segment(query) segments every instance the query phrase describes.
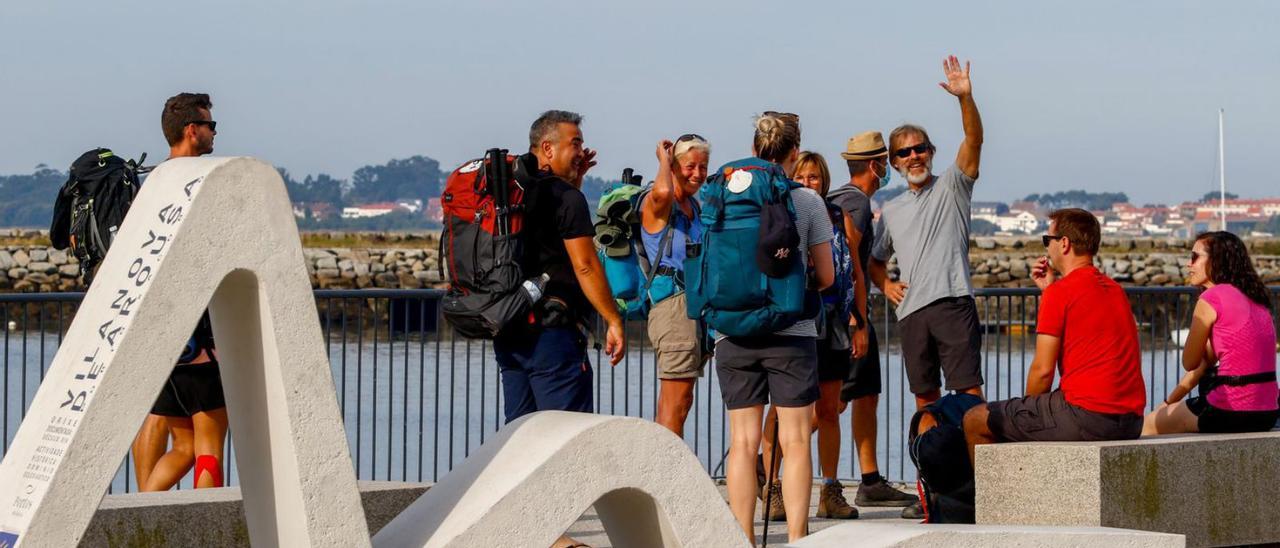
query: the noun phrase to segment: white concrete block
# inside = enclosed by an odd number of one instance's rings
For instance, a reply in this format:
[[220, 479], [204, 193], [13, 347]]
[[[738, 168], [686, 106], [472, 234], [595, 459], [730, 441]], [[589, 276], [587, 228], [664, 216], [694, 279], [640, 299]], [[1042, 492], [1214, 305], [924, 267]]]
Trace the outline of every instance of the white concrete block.
[[861, 548], [986, 548], [996, 546], [1019, 546], [1044, 548], [1069, 547], [1092, 548], [1181, 548], [1186, 546], [1182, 535], [1097, 527], [1006, 526], [866, 522], [851, 522], [826, 529], [787, 546], [802, 548], [843, 548], [854, 546]]
[[639, 419], [564, 412], [540, 412], [522, 418], [507, 426], [373, 537], [375, 547], [549, 546], [593, 503], [614, 547], [738, 547], [750, 544], [713, 484], [692, 453], [681, 440], [657, 424]]
[[369, 541], [314, 302], [291, 207], [281, 179], [270, 165], [249, 158], [186, 158], [163, 162], [147, 179], [78, 312], [0, 468], [0, 545], [73, 546], [78, 542], [165, 379], [208, 302], [218, 348], [250, 538], [257, 545], [368, 545]]

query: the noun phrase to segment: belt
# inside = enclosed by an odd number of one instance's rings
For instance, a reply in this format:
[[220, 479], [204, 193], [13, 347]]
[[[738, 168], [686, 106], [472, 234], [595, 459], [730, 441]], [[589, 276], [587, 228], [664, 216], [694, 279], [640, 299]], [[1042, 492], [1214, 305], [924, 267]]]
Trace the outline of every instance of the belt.
[[655, 275], [668, 276], [675, 276], [681, 272], [677, 269], [669, 265], [659, 265], [655, 270]]

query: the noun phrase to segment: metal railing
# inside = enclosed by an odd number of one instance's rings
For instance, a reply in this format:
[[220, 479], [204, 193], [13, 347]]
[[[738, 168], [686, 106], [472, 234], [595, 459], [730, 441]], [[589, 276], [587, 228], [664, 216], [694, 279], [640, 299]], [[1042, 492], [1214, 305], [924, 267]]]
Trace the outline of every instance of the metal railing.
[[[320, 290], [315, 292], [320, 323], [328, 346], [331, 368], [355, 469], [360, 480], [436, 481], [502, 427], [502, 401], [498, 369], [487, 342], [455, 338], [438, 314], [440, 290]], [[83, 297], [82, 293], [0, 294], [0, 325], [3, 329], [3, 372], [0, 381], [0, 456], [6, 451]], [[1033, 288], [976, 290], [976, 299], [984, 336], [982, 357], [987, 398], [993, 400], [1021, 396], [1034, 350], [1034, 327], [1040, 292]], [[1148, 409], [1160, 401], [1181, 376], [1180, 347], [1173, 336], [1188, 325], [1198, 291], [1185, 287], [1127, 288], [1140, 331], [1143, 373], [1148, 386]], [[906, 453], [906, 426], [915, 408], [904, 377], [897, 326], [882, 295], [872, 295], [873, 317], [880, 340], [883, 389], [878, 410], [878, 465], [883, 474], [897, 481], [915, 481], [915, 471]], [[627, 327], [630, 348], [623, 361], [611, 369], [598, 348], [593, 350], [596, 412], [653, 419], [659, 386], [653, 355], [641, 321]], [[685, 440], [710, 475], [722, 476], [727, 443], [727, 420], [712, 362], [696, 387], [694, 405], [686, 423]], [[857, 464], [847, 412], [842, 414], [841, 476], [856, 477]], [[130, 458], [126, 457], [110, 488], [112, 492], [136, 491]], [[236, 484], [234, 449], [228, 440], [225, 477]], [[190, 488], [190, 474], [178, 488]], [[1280, 287], [1272, 287], [1273, 295], [1280, 297]]]

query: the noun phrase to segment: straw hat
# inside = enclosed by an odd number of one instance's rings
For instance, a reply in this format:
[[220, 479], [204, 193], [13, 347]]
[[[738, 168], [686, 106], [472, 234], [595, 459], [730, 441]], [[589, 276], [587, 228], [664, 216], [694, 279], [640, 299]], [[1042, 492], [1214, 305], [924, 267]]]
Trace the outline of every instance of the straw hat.
[[845, 160], [868, 160], [887, 157], [888, 153], [882, 135], [879, 131], [868, 131], [856, 135], [848, 140], [845, 152], [840, 154]]

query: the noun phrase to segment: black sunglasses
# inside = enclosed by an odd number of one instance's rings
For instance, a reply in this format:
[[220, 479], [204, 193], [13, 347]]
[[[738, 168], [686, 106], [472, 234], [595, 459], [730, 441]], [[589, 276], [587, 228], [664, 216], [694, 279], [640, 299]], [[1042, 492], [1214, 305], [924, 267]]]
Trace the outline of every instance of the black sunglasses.
[[212, 120], [196, 120], [188, 122], [188, 124], [194, 124], [207, 126], [210, 130], [216, 132], [216, 128], [217, 122]]
[[1203, 256], [1197, 252], [1193, 251], [1191, 253], [1191, 263], [1194, 263], [1199, 260], [1199, 258]]
[[931, 143], [928, 142], [924, 142], [911, 147], [900, 148], [894, 152], [894, 156], [901, 159], [906, 158], [913, 152], [920, 155], [930, 151], [932, 147]]
[[706, 142], [706, 139], [699, 135], [691, 133], [687, 133], [682, 135], [677, 138], [675, 142], [678, 143], [695, 140], [702, 141]]
[[1047, 248], [1051, 241], [1058, 240], [1064, 237], [1063, 235], [1042, 235], [1042, 242], [1043, 246]]

